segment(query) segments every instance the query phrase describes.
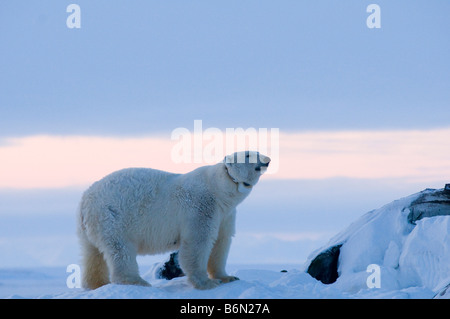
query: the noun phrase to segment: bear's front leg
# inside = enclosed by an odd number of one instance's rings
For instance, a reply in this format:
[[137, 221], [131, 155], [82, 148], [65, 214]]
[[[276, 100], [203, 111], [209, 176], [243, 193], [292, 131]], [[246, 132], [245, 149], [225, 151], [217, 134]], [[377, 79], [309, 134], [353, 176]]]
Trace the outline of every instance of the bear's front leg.
[[148, 282], [141, 278], [139, 274], [138, 265], [136, 259], [136, 253], [133, 245], [123, 240], [118, 239], [116, 240], [111, 240], [110, 244], [105, 252], [106, 261], [110, 270], [112, 283], [130, 285], [151, 286]]
[[219, 279], [221, 282], [226, 283], [234, 281], [239, 280], [239, 278], [234, 276], [227, 275], [225, 268], [228, 254], [231, 243], [231, 237], [223, 237], [219, 236], [218, 240], [216, 241], [209, 258], [208, 265], [207, 269], [211, 277], [215, 279]]
[[179, 260], [181, 268], [186, 275], [190, 283], [197, 289], [211, 289], [218, 286], [223, 282], [219, 279], [211, 279], [208, 277], [207, 270], [208, 261], [215, 238], [215, 236], [206, 231], [200, 232], [194, 228], [186, 238], [182, 240], [179, 252]]
[[231, 244], [233, 233], [234, 235], [235, 221], [235, 211], [228, 218], [223, 221], [219, 231], [219, 235], [213, 247], [208, 263], [208, 272], [212, 278], [221, 280], [224, 283], [235, 281], [240, 279], [238, 277], [232, 276], [227, 275], [225, 268], [228, 255]]

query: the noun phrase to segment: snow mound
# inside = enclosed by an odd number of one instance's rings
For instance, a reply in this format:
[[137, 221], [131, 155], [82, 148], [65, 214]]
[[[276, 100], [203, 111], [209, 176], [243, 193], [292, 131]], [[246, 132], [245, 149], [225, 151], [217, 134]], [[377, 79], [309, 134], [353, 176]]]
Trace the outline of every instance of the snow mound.
[[[423, 289], [432, 291], [435, 295], [450, 283], [450, 206], [450, 195], [448, 190], [427, 190], [393, 202], [378, 209], [367, 213], [345, 230], [337, 235], [324, 247], [311, 254], [306, 264], [308, 272], [317, 278], [347, 293], [355, 294], [368, 289], [371, 285], [368, 281], [375, 266], [378, 276], [377, 281], [379, 292], [396, 291], [402, 291], [414, 289]], [[327, 275], [334, 272], [338, 273], [332, 280], [326, 281]], [[333, 264], [338, 269], [333, 269]]]

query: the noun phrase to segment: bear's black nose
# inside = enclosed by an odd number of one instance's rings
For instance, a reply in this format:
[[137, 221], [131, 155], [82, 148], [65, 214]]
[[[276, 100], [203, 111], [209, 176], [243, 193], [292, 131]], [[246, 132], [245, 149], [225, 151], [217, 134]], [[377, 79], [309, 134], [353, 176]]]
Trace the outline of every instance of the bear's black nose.
[[270, 162], [270, 160], [266, 163], [261, 163], [263, 162], [258, 163], [258, 167], [268, 167]]
[[269, 165], [270, 159], [269, 162], [265, 163], [259, 163], [257, 167], [254, 169], [257, 171], [261, 171], [261, 167], [268, 167]]

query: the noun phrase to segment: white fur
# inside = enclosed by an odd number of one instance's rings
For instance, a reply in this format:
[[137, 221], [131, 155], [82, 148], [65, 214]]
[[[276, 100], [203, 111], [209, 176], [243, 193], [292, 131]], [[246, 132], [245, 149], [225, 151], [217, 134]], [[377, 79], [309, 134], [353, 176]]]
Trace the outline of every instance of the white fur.
[[124, 169], [113, 173], [96, 182], [84, 193], [80, 204], [78, 218], [78, 232], [81, 242], [83, 258], [83, 287], [94, 289], [110, 282], [125, 284], [150, 285], [139, 276], [136, 254], [156, 254], [179, 249], [179, 260], [183, 271], [194, 286], [200, 289], [213, 288], [221, 283], [239, 279], [226, 274], [225, 265], [235, 227], [236, 206], [247, 197], [271, 159], [256, 152], [246, 152], [247, 155], [258, 155], [261, 160], [254, 163], [248, 160], [244, 163], [230, 163], [230, 157], [226, 157], [224, 162], [209, 166], [204, 166], [185, 174], [175, 174], [147, 168], [134, 168]]

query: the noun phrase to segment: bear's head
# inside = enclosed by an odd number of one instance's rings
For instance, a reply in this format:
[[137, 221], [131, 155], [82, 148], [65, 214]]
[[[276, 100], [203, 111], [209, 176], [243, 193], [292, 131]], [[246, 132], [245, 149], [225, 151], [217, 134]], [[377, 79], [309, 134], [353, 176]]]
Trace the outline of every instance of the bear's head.
[[234, 182], [238, 184], [238, 190], [242, 193], [246, 193], [250, 191], [254, 185], [258, 182], [261, 175], [266, 171], [270, 161], [269, 157], [261, 154], [256, 151], [242, 151], [226, 156], [223, 161], [230, 177]]

